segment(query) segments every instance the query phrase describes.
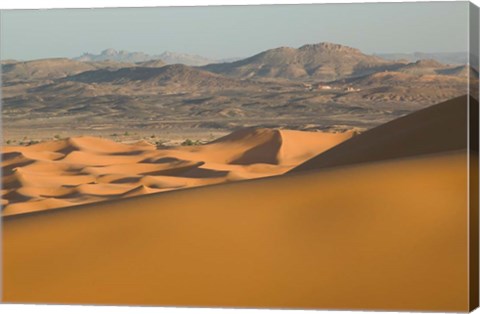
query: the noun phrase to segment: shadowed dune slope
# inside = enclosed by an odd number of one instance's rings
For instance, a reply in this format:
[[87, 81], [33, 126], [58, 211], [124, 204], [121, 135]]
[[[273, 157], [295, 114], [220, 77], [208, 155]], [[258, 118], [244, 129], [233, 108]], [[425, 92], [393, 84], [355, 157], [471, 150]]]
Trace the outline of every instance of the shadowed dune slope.
[[294, 168], [289, 172], [296, 172], [366, 162], [428, 154], [467, 148], [467, 96], [461, 96], [445, 102], [428, 107], [370, 130], [338, 145]]
[[[465, 150], [448, 153], [326, 169], [313, 172], [267, 178], [136, 197], [115, 201], [7, 217], [3, 221], [3, 301], [25, 303], [67, 303], [196, 306], [303, 308], [449, 311], [464, 312], [468, 310], [467, 241], [467, 167]], [[128, 193], [132, 195], [148, 193], [148, 189], [141, 187]]]
[[189, 150], [196, 153], [201, 156], [206, 160], [213, 160], [225, 162], [229, 164], [245, 165], [258, 163], [291, 166], [306, 160], [310, 157], [314, 156], [316, 152], [320, 153], [352, 137], [353, 133], [350, 131], [339, 133], [308, 132], [302, 131], [258, 128], [251, 127], [241, 129], [214, 141], [206, 145], [197, 147]]

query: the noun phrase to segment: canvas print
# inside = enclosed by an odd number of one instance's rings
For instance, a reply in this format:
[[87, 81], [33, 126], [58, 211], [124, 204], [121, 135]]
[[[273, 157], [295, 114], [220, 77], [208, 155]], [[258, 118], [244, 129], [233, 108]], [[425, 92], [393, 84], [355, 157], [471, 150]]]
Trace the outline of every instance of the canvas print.
[[2, 303], [23, 303], [308, 309], [442, 311], [468, 312], [478, 306], [478, 8], [470, 2], [450, 2], [223, 6], [85, 9], [1, 10], [1, 129]]

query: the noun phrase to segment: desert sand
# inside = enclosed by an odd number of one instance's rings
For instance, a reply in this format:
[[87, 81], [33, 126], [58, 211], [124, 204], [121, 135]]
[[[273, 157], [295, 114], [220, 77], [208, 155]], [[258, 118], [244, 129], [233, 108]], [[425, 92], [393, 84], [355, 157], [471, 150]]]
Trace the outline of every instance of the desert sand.
[[[466, 143], [457, 144], [454, 128], [468, 117], [462, 114], [467, 99], [463, 96], [448, 104], [439, 104], [432, 117], [419, 111], [388, 128], [389, 133], [370, 131], [339, 144], [350, 154], [360, 156], [357, 161], [339, 164], [320, 158], [324, 154], [332, 154], [333, 148], [307, 162], [308, 171], [294, 171], [283, 175], [126, 198], [104, 202], [3, 217], [3, 298], [5, 302], [69, 303], [299, 308], [447, 311], [468, 312], [467, 156]], [[256, 144], [249, 154], [211, 155], [208, 146], [178, 150], [177, 158], [193, 163], [203, 160], [203, 165], [220, 164], [226, 167], [243, 167], [265, 148]], [[273, 158], [267, 154], [260, 154], [270, 166], [297, 162], [306, 156], [287, 150]], [[405, 132], [412, 140], [403, 142], [397, 158], [394, 154], [379, 155], [376, 143], [384, 145], [398, 141]], [[441, 138], [426, 151], [416, 142], [426, 134]], [[371, 156], [355, 144], [367, 135]], [[211, 145], [233, 145], [242, 133]], [[67, 168], [57, 170], [57, 177], [66, 177]], [[144, 184], [131, 194], [152, 188]], [[429, 123], [441, 116], [444, 123]], [[210, 157], [197, 159], [185, 157], [203, 155]], [[142, 154], [146, 156], [153, 151], [146, 148]], [[243, 168], [245, 176], [256, 177]], [[302, 146], [294, 140], [291, 147]], [[427, 120], [417, 120], [417, 114]], [[267, 132], [269, 138], [278, 136]]]
[[353, 132], [335, 133], [308, 132], [285, 130], [245, 128], [205, 145], [159, 149], [146, 142], [125, 144], [94, 137], [77, 137], [54, 141], [45, 142], [29, 146], [9, 146], [3, 148], [2, 167], [3, 171], [2, 198], [4, 216], [120, 198], [184, 188], [242, 180], [282, 174], [312, 157], [353, 136]]

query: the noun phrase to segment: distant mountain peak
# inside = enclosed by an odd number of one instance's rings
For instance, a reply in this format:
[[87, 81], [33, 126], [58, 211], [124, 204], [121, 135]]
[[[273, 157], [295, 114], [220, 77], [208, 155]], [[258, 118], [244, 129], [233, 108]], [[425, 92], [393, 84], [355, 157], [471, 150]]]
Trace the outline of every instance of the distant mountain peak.
[[101, 55], [113, 56], [118, 54], [118, 53], [115, 49], [111, 48], [110, 48], [103, 50], [101, 53]]
[[172, 52], [174, 51], [167, 51], [169, 50], [165, 51], [160, 55], [163, 56], [174, 56], [182, 54], [183, 53]]
[[358, 49], [343, 45], [327, 42], [319, 42], [321, 43], [312, 44], [308, 44], [301, 46], [298, 50], [302, 51], [306, 51], [329, 52], [341, 52], [356, 53], [360, 53], [362, 52]]
[[73, 59], [78, 61], [89, 62], [112, 61], [127, 63], [132, 63], [149, 61], [153, 59], [152, 57], [142, 52], [130, 52], [123, 50], [118, 51], [112, 48], [108, 48], [100, 52], [100, 54], [86, 53], [83, 54], [79, 57]]
[[416, 65], [422, 67], [444, 67], [445, 65], [441, 63], [436, 60], [432, 59], [422, 59], [415, 62]]
[[394, 64], [394, 62], [384, 60], [378, 57], [364, 54], [359, 50], [348, 46], [326, 42], [304, 45], [297, 49], [289, 47], [281, 47], [267, 50], [251, 57], [233, 63], [215, 64], [207, 65], [204, 69], [214, 72], [230, 76], [244, 78], [261, 77], [325, 81], [330, 81], [351, 76], [363, 75], [377, 71], [386, 69]]

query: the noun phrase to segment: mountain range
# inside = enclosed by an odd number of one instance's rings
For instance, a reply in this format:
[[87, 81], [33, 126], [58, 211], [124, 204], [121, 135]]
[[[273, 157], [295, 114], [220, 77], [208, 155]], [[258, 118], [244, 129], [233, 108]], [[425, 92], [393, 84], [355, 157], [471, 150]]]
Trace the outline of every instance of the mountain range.
[[151, 133], [168, 130], [172, 134], [190, 132], [201, 139], [212, 132], [229, 132], [239, 127], [252, 126], [275, 127], [305, 130], [332, 130], [367, 129], [386, 122], [412, 111], [464, 94], [469, 77], [478, 77], [478, 72], [464, 65], [448, 65], [432, 59], [409, 62], [405, 60], [394, 61], [363, 53], [358, 49], [331, 43], [320, 43], [297, 48], [282, 47], [271, 49], [242, 60], [197, 66], [182, 64], [168, 64], [172, 59], [153, 59], [145, 54], [108, 50], [101, 53], [102, 57], [88, 55], [75, 59], [47, 59], [19, 62], [13, 60], [2, 62], [3, 98], [3, 112], [5, 129], [13, 133], [8, 136], [23, 137], [24, 130], [34, 127], [47, 133], [54, 129], [84, 132], [106, 132], [119, 128]]
[[232, 60], [216, 60], [192, 54], [174, 52], [166, 51], [158, 55], [151, 55], [141, 52], [130, 52], [123, 50], [118, 51], [114, 49], [111, 48], [103, 50], [100, 54], [87, 53], [72, 59], [79, 61], [95, 62], [100, 61], [113, 61], [125, 63], [136, 63], [156, 60], [160, 60], [167, 64], [183, 64], [191, 66], [200, 66], [212, 63], [231, 61]]
[[415, 52], [413, 53], [381, 53], [376, 55], [388, 60], [405, 60], [409, 62], [415, 62], [424, 59], [432, 59], [442, 63], [448, 64], [459, 65], [464, 65], [468, 64], [468, 52], [456, 52], [434, 53]]
[[[113, 61], [125, 63], [136, 63], [154, 60], [160, 60], [167, 64], [175, 64], [179, 63], [191, 66], [202, 66], [217, 63], [225, 63], [243, 60], [240, 58], [233, 58], [213, 59], [198, 55], [178, 52], [166, 51], [161, 54], [156, 55], [152, 55], [142, 52], [131, 52], [124, 50], [118, 51], [112, 48], [108, 48], [97, 54], [87, 52], [78, 57], [73, 58], [74, 60], [91, 62], [106, 61]], [[466, 65], [468, 62], [468, 54], [465, 52], [451, 52], [435, 53], [415, 52], [413, 53], [379, 53], [371, 56], [391, 61], [412, 62], [427, 59], [435, 60], [441, 63], [456, 65]], [[322, 43], [318, 44], [305, 45], [298, 50], [303, 51], [310, 49], [320, 49], [331, 50], [332, 46], [340, 51], [340, 53], [345, 53], [348, 47], [341, 45], [337, 45], [330, 43]], [[264, 57], [269, 58], [274, 57], [276, 51], [269, 51], [269, 55], [266, 56], [262, 53], [256, 57], [260, 58]], [[282, 47], [274, 50], [295, 50], [295, 48], [287, 47]], [[358, 49], [350, 48], [350, 53], [360, 53]]]

